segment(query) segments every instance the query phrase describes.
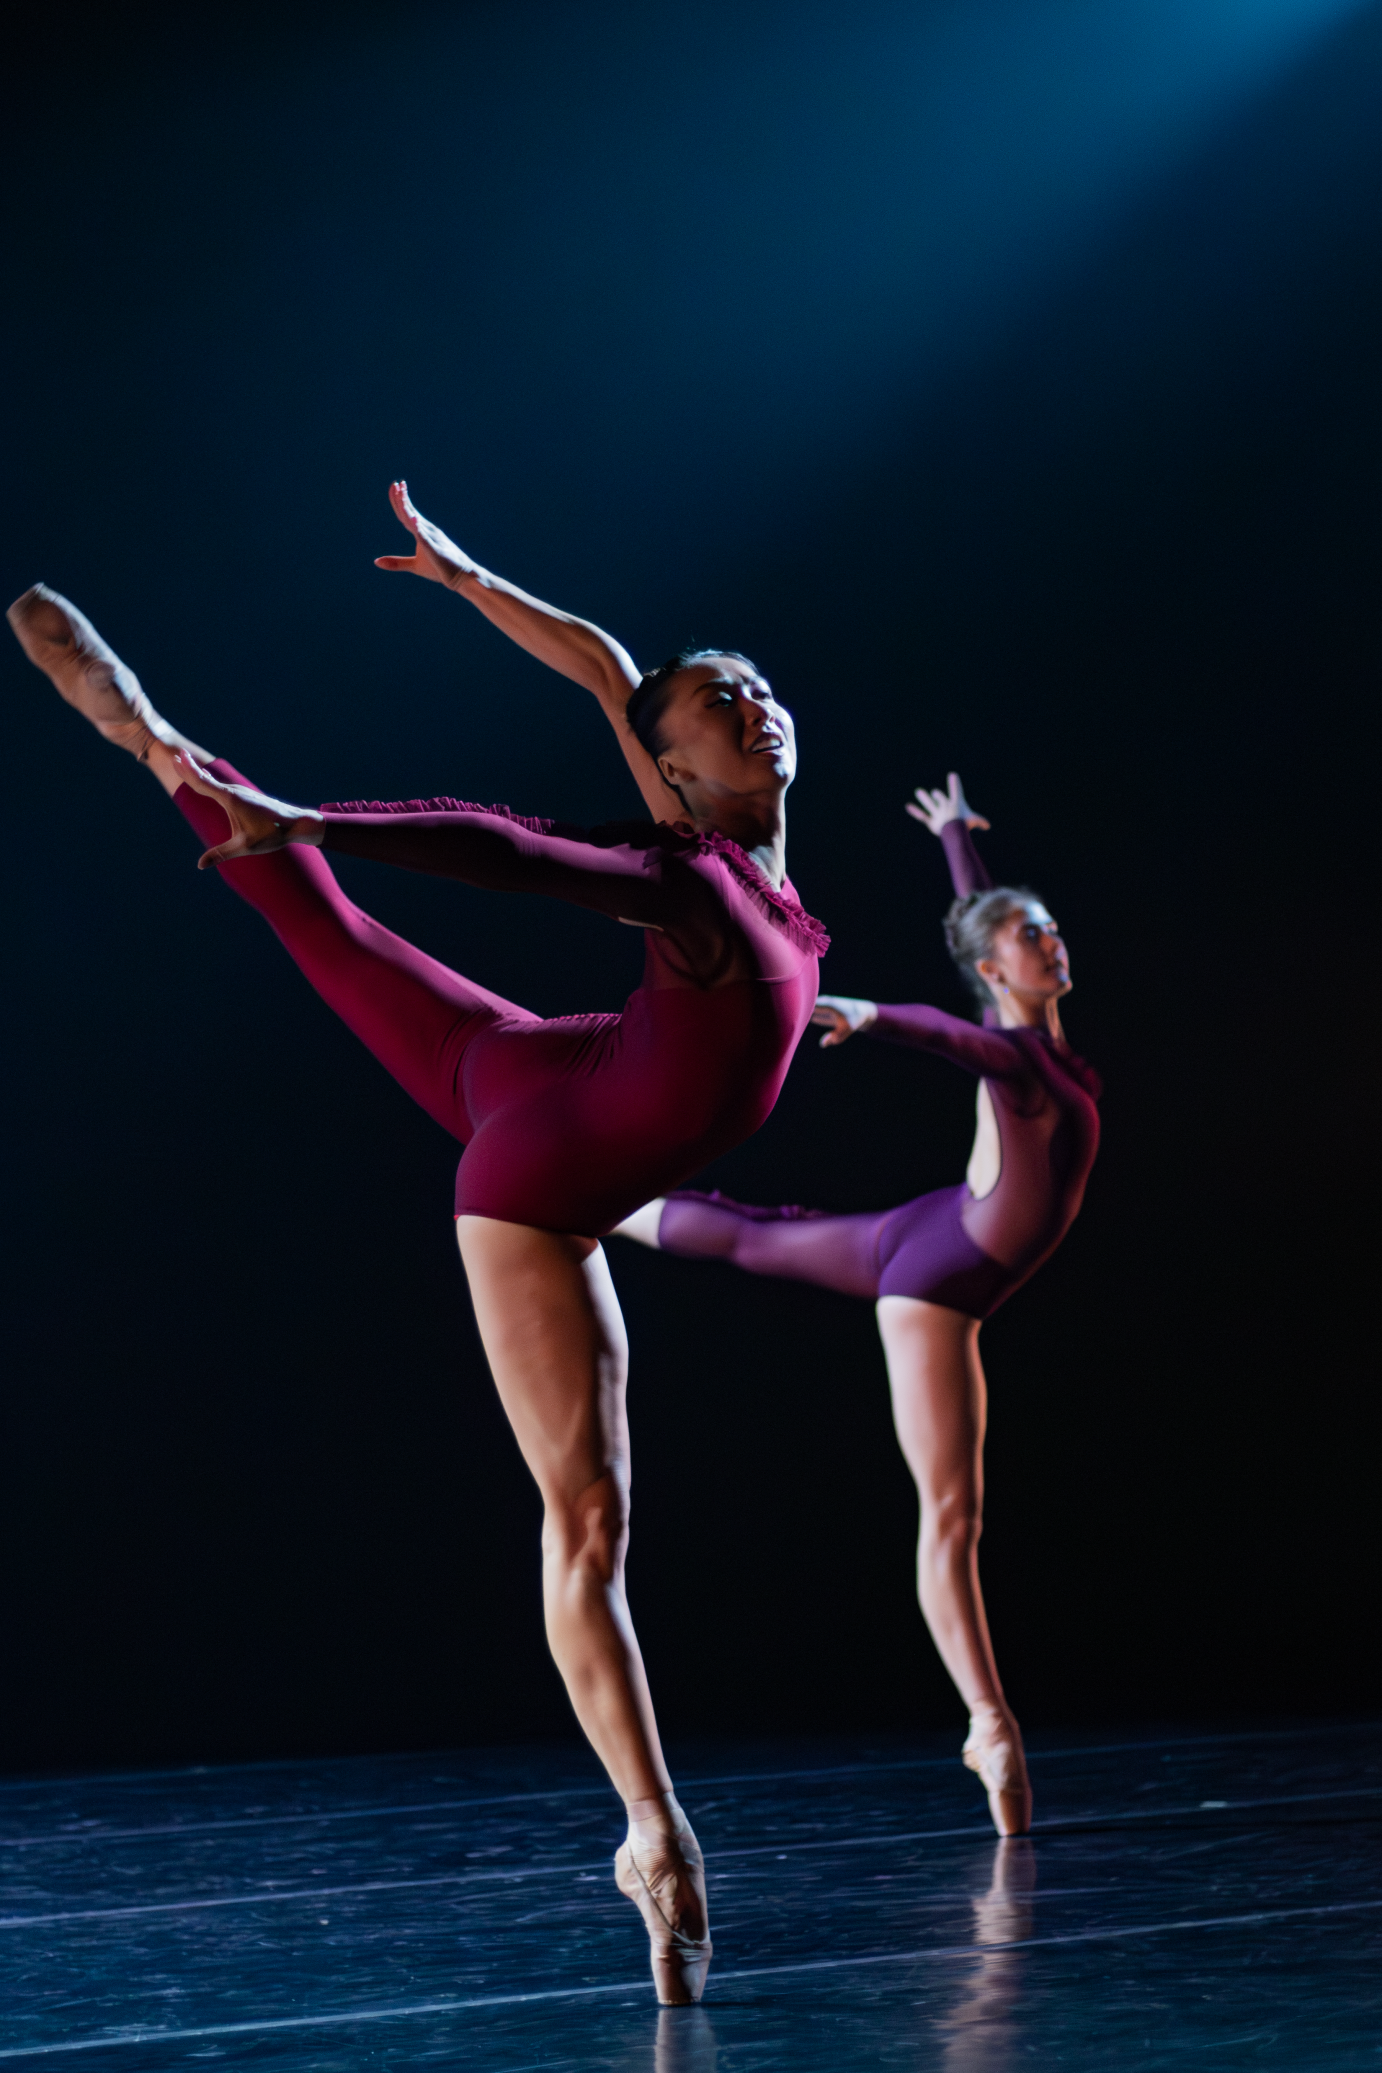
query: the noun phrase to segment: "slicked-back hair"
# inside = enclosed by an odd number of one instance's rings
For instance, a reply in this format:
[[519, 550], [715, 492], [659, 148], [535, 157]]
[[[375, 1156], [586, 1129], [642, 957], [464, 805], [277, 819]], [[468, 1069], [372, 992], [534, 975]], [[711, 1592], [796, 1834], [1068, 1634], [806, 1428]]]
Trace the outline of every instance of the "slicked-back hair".
[[997, 886], [956, 898], [944, 920], [945, 939], [950, 955], [982, 1010], [995, 1006], [994, 996], [977, 968], [979, 961], [990, 958], [997, 930], [1015, 913], [1023, 911], [1029, 902], [1040, 900], [1029, 888]]
[[672, 681], [681, 671], [696, 663], [724, 658], [743, 661], [753, 667], [749, 658], [738, 651], [689, 645], [679, 650], [656, 668], [645, 673], [630, 697], [625, 711], [628, 723], [643, 746], [655, 761], [664, 752], [666, 744], [662, 734], [662, 722], [669, 698]]

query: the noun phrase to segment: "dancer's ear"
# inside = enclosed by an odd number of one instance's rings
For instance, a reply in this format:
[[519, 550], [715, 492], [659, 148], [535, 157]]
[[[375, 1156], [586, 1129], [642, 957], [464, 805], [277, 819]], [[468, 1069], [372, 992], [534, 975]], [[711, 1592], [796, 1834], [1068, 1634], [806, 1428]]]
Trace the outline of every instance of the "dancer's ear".
[[688, 811], [683, 785], [694, 781], [694, 773], [676, 764], [670, 756], [665, 753], [657, 757], [656, 764], [659, 775]]
[[987, 986], [996, 1004], [1008, 990], [1003, 978], [1001, 965], [992, 959], [978, 960], [975, 968]]

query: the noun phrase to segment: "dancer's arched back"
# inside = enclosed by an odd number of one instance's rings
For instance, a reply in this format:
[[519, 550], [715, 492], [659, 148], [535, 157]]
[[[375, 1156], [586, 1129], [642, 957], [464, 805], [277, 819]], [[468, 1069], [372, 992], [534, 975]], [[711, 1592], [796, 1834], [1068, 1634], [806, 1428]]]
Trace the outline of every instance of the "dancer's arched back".
[[[130, 672], [72, 606], [39, 585], [11, 607], [10, 620], [27, 653], [104, 735], [145, 761], [208, 846], [203, 859], [268, 920], [309, 981], [416, 1100], [467, 1146], [457, 1177], [457, 1234], [482, 1337], [503, 1405], [544, 1500], [543, 1568], [547, 1635], [578, 1718], [629, 1810], [629, 1834], [616, 1859], [617, 1880], [645, 1917], [660, 1999], [699, 1999], [710, 1955], [701, 1854], [671, 1788], [623, 1586], [630, 1490], [625, 1331], [598, 1237], [652, 1194], [676, 1185], [766, 1117], [814, 1004], [823, 931], [803, 912], [785, 875], [784, 797], [796, 766], [792, 722], [751, 662], [720, 651], [685, 652], [643, 677], [617, 641], [487, 573], [416, 512], [398, 483], [390, 496], [414, 549], [380, 564], [435, 580], [470, 600], [511, 638], [600, 699], [655, 822], [584, 832], [447, 800], [304, 811], [262, 795], [159, 718]], [[543, 1020], [449, 970], [381, 927], [341, 893], [321, 851], [326, 847], [492, 887], [542, 892], [645, 929], [645, 977], [621, 1013]]]
[[897, 1433], [921, 1499], [918, 1594], [930, 1632], [972, 1716], [964, 1759], [983, 1779], [1000, 1833], [1023, 1833], [1030, 1824], [1031, 1797], [1021, 1739], [997, 1673], [979, 1581], [977, 1555], [982, 1522], [986, 1385], [978, 1347], [980, 1323], [1049, 1257], [1078, 1212], [1098, 1144], [1098, 1080], [1063, 1038], [1058, 1002], [1071, 989], [1067, 954], [1056, 924], [1036, 895], [1013, 887], [994, 887], [970, 837], [972, 828], [989, 824], [971, 811], [954, 773], [945, 792], [919, 792], [907, 810], [942, 839], [956, 894], [946, 925], [950, 951], [984, 1006], [982, 1027], [924, 1005], [892, 1006], [822, 994], [814, 1013], [828, 1048], [864, 1031], [940, 1054], [978, 1076], [978, 1125], [967, 1180], [884, 1212], [839, 1216], [793, 1208], [757, 1208], [685, 1190], [650, 1204], [620, 1227], [622, 1234], [677, 1255], [725, 1259], [751, 1272], [801, 1280], [875, 1300], [888, 1367]]

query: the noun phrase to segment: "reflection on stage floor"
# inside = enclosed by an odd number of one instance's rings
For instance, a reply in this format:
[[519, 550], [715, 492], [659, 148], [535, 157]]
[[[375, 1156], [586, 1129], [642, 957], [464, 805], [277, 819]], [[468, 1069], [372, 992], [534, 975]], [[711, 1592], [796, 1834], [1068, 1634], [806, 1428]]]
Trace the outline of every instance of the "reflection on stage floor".
[[0, 2063], [72, 2065], [88, 2073], [150, 2073], [207, 2063], [309, 2073], [365, 2068], [596, 2073], [846, 2073], [855, 2067], [970, 2073], [1037, 2065], [1087, 2070], [1305, 2068], [1324, 2073], [1382, 2066], [1382, 1733], [1346, 1722], [1224, 1731], [1169, 1730], [1032, 1738], [1038, 1822], [1031, 1840], [995, 1842], [976, 1783], [958, 1764], [959, 1737], [704, 1745], [679, 1752], [675, 1775], [708, 1857], [716, 1956], [699, 2010], [657, 2010], [638, 1916], [614, 1889], [609, 1862], [621, 1831], [614, 1801], [582, 1751], [571, 1746], [0, 1783]]

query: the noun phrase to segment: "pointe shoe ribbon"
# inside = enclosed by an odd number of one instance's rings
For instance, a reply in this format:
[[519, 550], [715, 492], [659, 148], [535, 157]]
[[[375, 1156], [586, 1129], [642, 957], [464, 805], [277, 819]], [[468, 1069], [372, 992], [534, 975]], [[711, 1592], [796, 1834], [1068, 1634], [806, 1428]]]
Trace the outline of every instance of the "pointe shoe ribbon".
[[[679, 1917], [703, 1926], [706, 1921], [703, 1870], [703, 1858], [688, 1825], [677, 1834], [667, 1833], [651, 1840], [631, 1834], [615, 1855], [615, 1874], [618, 1887], [638, 1908], [650, 1937], [651, 1966], [659, 2002], [664, 2005], [690, 2005], [701, 2000], [713, 1947], [708, 1933], [694, 1937], [675, 1925]], [[644, 1861], [641, 1866], [634, 1854], [636, 1841]]]
[[210, 762], [213, 756], [170, 726], [155, 710], [134, 673], [106, 643], [83, 613], [60, 594], [41, 583], [32, 586], [9, 606], [6, 617], [28, 659], [48, 676], [61, 696], [93, 724], [108, 739], [142, 757], [151, 736], [173, 749], [186, 749], [202, 762]]

